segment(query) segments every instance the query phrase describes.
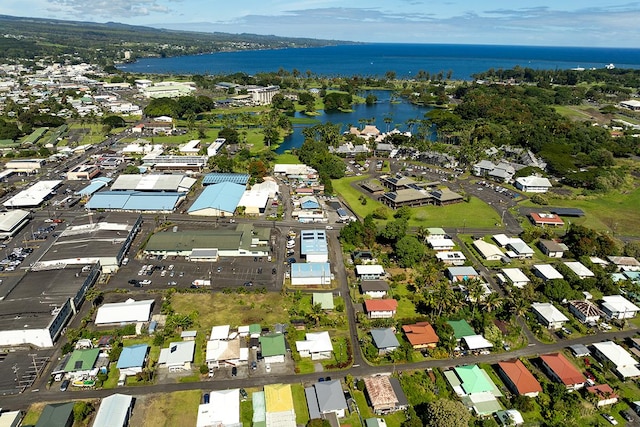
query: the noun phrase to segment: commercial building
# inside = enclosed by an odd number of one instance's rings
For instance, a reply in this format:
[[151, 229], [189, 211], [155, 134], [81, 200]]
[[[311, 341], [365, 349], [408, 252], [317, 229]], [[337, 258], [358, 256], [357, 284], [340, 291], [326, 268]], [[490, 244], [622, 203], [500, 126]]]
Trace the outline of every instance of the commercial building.
[[100, 267], [98, 263], [86, 267], [73, 266], [56, 268], [38, 271], [30, 271], [25, 274], [16, 285], [11, 287], [0, 286], [0, 346], [5, 347], [30, 345], [43, 348], [52, 348], [64, 328], [77, 312], [84, 301], [86, 292], [96, 281], [100, 273]]
[[[270, 252], [270, 228], [253, 228], [251, 224], [238, 224], [235, 229], [217, 229], [178, 231], [174, 232], [170, 231], [155, 233], [149, 239], [144, 249], [145, 254], [169, 256], [183, 256], [191, 259], [197, 249], [206, 249], [213, 254], [211, 250], [215, 250], [214, 257], [261, 256], [267, 256]], [[207, 259], [200, 256], [193, 261], [211, 261], [214, 259]]]
[[324, 263], [328, 262], [328, 247], [327, 238], [325, 230], [316, 229], [318, 230], [302, 230], [300, 234], [301, 247], [300, 252], [302, 257], [308, 262]]
[[56, 240], [42, 257], [31, 268], [35, 270], [46, 269], [63, 265], [78, 265], [82, 266], [99, 262], [103, 273], [108, 274], [116, 272], [140, 229], [143, 221], [141, 215], [133, 214], [107, 212], [99, 215], [91, 213], [77, 217], [72, 224], [62, 231]]
[[102, 191], [94, 194], [85, 206], [87, 209], [94, 210], [115, 211], [159, 213], [171, 213], [185, 198], [187, 194], [180, 192], [161, 192], [157, 193], [144, 191]]
[[183, 171], [200, 172], [207, 166], [208, 156], [186, 155], [181, 156], [171, 155], [160, 155], [153, 153], [142, 158], [143, 166], [147, 166], [152, 168], [157, 171]]
[[200, 195], [186, 212], [190, 215], [224, 217], [233, 216], [245, 191], [245, 185], [237, 184], [230, 182], [222, 182], [224, 183], [206, 186]]
[[132, 396], [121, 394], [113, 394], [113, 395], [103, 398], [96, 414], [93, 427], [128, 427], [134, 402], [134, 398]]
[[67, 180], [90, 180], [100, 174], [100, 170], [98, 166], [93, 164], [80, 164], [70, 169], [66, 174]]
[[186, 193], [190, 190], [197, 180], [194, 178], [181, 174], [122, 174], [117, 177], [111, 187], [111, 191], [138, 191], [161, 192], [182, 192]]
[[206, 174], [203, 178], [202, 183], [203, 187], [204, 186], [219, 184], [227, 182], [244, 186], [248, 183], [250, 176], [249, 174], [233, 173], [224, 173], [214, 172]]
[[516, 178], [515, 183], [515, 187], [520, 190], [524, 192], [540, 193], [544, 193], [548, 191], [552, 186], [551, 182], [546, 178], [534, 176], [529, 176], [523, 177]]
[[0, 239], [5, 239], [13, 236], [19, 232], [30, 220], [31, 216], [30, 212], [26, 210], [16, 209], [9, 211], [0, 213]]
[[291, 285], [295, 286], [304, 285], [331, 285], [332, 275], [330, 268], [330, 264], [327, 262], [309, 262], [307, 263], [295, 263], [291, 264]]
[[18, 159], [8, 161], [5, 165], [5, 169], [13, 171], [14, 173], [23, 174], [32, 174], [36, 173], [46, 164], [46, 160], [42, 159]]
[[38, 207], [46, 200], [55, 194], [55, 190], [63, 183], [59, 180], [48, 180], [46, 181], [39, 181], [30, 187], [18, 193], [3, 203], [5, 207], [13, 209], [16, 208], [27, 208]]
[[136, 301], [132, 299], [128, 299], [120, 303], [111, 303], [103, 305], [98, 309], [94, 323], [97, 325], [118, 325], [142, 322], [148, 322], [155, 302], [153, 299]]

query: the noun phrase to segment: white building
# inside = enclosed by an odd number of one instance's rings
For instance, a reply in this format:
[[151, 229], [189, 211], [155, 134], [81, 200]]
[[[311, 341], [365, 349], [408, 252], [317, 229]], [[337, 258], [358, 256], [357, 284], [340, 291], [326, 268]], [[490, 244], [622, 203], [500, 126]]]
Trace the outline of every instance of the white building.
[[196, 427], [242, 427], [242, 423], [240, 420], [240, 400], [239, 389], [228, 389], [230, 390], [211, 391], [210, 396], [209, 403], [199, 404]]
[[459, 266], [463, 265], [466, 261], [466, 257], [462, 252], [458, 251], [442, 251], [435, 254], [437, 259], [445, 264], [450, 265], [454, 265]]
[[324, 332], [311, 333], [307, 333], [305, 341], [296, 341], [296, 348], [300, 355], [300, 357], [309, 357], [313, 360], [331, 359], [333, 352], [333, 348], [329, 332], [323, 331]]
[[581, 263], [576, 261], [577, 262], [564, 262], [565, 265], [570, 269], [581, 279], [583, 279], [596, 276], [595, 274], [585, 266]]
[[93, 425], [93, 427], [128, 427], [133, 405], [133, 397], [128, 395], [120, 394], [114, 394], [103, 399], [97, 412]]
[[95, 322], [96, 325], [112, 324], [121, 324], [143, 322], [149, 321], [152, 308], [154, 303], [154, 299], [137, 301], [129, 299], [121, 303], [115, 303], [105, 304], [100, 307], [97, 312]]
[[576, 301], [570, 301], [569, 306], [569, 311], [582, 323], [588, 324], [594, 322], [598, 322], [604, 314], [601, 310], [597, 308], [594, 304], [587, 300], [578, 300]]
[[531, 306], [534, 313], [540, 322], [545, 325], [549, 329], [558, 329], [570, 320], [551, 303], [533, 303]]
[[45, 200], [55, 193], [55, 189], [61, 185], [62, 181], [58, 180], [50, 180], [48, 181], [39, 181], [30, 187], [18, 193], [3, 203], [4, 206], [8, 208], [24, 208], [40, 206]]
[[434, 250], [438, 252], [443, 251], [450, 251], [455, 247], [455, 243], [451, 239], [441, 238], [428, 238], [427, 241], [430, 246]]
[[540, 264], [532, 266], [532, 272], [538, 277], [546, 281], [546, 280], [563, 279], [562, 274], [557, 271], [554, 267], [548, 264]]
[[502, 272], [510, 284], [515, 287], [522, 288], [526, 286], [531, 280], [518, 268], [506, 268], [501, 270]]
[[540, 193], [544, 193], [548, 191], [552, 186], [551, 182], [546, 178], [534, 176], [530, 176], [526, 177], [522, 177], [516, 178], [515, 183], [515, 187], [520, 190], [524, 192]]
[[374, 280], [381, 279], [385, 274], [384, 268], [380, 265], [375, 265], [356, 265], [356, 276], [361, 280]]
[[602, 299], [601, 308], [608, 318], [622, 320], [623, 319], [629, 319], [635, 317], [640, 308], [622, 296], [620, 295], [612, 295], [610, 296], [604, 296]]
[[615, 367], [614, 369], [617, 375], [624, 380], [628, 378], [635, 378], [640, 377], [640, 370], [636, 366], [638, 363], [624, 348], [612, 341], [607, 341], [603, 342], [592, 344], [595, 351], [594, 355], [602, 361], [610, 361]]
[[504, 255], [500, 249], [497, 246], [480, 239], [473, 241], [473, 246], [480, 254], [485, 260], [492, 261], [496, 261], [501, 259]]
[[191, 364], [193, 361], [195, 349], [195, 341], [183, 341], [181, 342], [174, 342], [170, 343], [168, 348], [161, 349], [160, 355], [158, 361], [158, 365], [167, 367], [171, 373], [191, 369]]

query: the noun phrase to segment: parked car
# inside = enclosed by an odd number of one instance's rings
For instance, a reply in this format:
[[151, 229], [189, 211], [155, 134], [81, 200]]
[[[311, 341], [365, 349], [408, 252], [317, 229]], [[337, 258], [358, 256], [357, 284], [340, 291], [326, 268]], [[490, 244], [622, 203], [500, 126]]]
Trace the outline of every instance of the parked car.
[[148, 279], [145, 279], [140, 282], [141, 285], [147, 286], [152, 284], [152, 281]]
[[265, 371], [266, 373], [270, 373], [271, 372], [271, 368], [270, 364], [266, 364], [265, 367]]
[[248, 394], [245, 389], [241, 388], [239, 391], [240, 394], [242, 399], [246, 399], [248, 398]]
[[237, 367], [233, 366], [231, 372], [231, 376], [233, 377], [237, 376]]
[[128, 281], [129, 284], [134, 285], [138, 284], [139, 282], [139, 281], [135, 279], [132, 279]]
[[208, 370], [208, 377], [210, 378], [214, 377], [214, 370], [211, 366]]
[[209, 404], [210, 402], [210, 395], [209, 393], [205, 393], [203, 396], [203, 403], [205, 404]]
[[60, 387], [60, 391], [64, 392], [65, 391], [67, 390], [70, 384], [70, 380], [69, 379], [65, 379], [61, 384]]
[[251, 364], [251, 368], [252, 370], [256, 370], [257, 368], [257, 363], [256, 361], [252, 361]]
[[618, 423], [618, 422], [614, 417], [609, 414], [605, 414], [603, 413], [602, 415], [609, 423], [613, 425], [617, 425]]

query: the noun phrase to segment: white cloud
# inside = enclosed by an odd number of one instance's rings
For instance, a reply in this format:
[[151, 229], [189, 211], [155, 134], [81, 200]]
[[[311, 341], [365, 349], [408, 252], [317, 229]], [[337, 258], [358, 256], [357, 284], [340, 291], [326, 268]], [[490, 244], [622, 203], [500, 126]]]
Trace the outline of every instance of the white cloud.
[[144, 16], [152, 14], [166, 14], [172, 12], [172, 9], [156, 0], [49, 0], [51, 4], [58, 12], [63, 11], [67, 14], [81, 19], [94, 18], [104, 18], [108, 20], [128, 20], [136, 18], [138, 16]]

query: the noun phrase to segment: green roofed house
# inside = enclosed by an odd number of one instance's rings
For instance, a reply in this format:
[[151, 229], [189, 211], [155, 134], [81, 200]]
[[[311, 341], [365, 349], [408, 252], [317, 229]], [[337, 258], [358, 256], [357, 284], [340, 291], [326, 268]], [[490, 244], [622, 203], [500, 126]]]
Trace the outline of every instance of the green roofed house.
[[262, 355], [266, 364], [275, 363], [284, 363], [286, 351], [285, 339], [283, 334], [270, 334], [259, 337], [259, 339]]
[[49, 404], [45, 406], [35, 426], [36, 427], [71, 427], [74, 422], [74, 416], [73, 412], [74, 402], [63, 403]]
[[464, 337], [468, 336], [477, 335], [473, 329], [466, 320], [458, 320], [454, 321], [446, 321], [452, 328], [454, 332], [454, 335], [457, 341], [460, 341]]
[[250, 324], [249, 327], [249, 334], [251, 338], [256, 338], [260, 337], [262, 331], [261, 326], [260, 324]]
[[333, 294], [330, 292], [314, 292], [312, 296], [312, 301], [313, 305], [320, 304], [323, 310], [333, 310], [334, 308]]
[[86, 375], [93, 369], [98, 358], [100, 351], [99, 347], [94, 349], [76, 350], [72, 353], [64, 369], [68, 373], [75, 377]]
[[503, 409], [497, 398], [502, 396], [502, 394], [486, 372], [476, 365], [463, 365], [444, 372], [445, 377], [452, 387], [455, 392], [466, 406], [474, 411], [476, 415], [481, 416], [489, 415]]

